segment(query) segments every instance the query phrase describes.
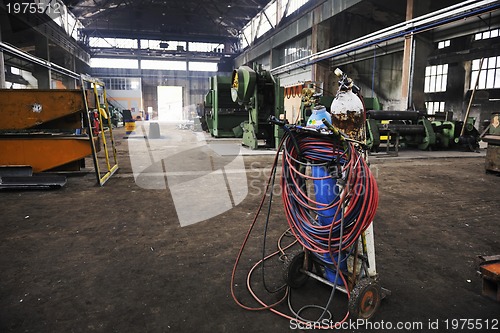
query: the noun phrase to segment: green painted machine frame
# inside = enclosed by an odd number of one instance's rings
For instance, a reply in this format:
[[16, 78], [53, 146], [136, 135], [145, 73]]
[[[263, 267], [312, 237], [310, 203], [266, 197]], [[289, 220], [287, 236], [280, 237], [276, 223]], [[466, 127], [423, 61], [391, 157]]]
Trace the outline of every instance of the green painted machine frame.
[[266, 148], [272, 148], [277, 147], [283, 134], [282, 129], [275, 125], [269, 123], [268, 119], [272, 115], [279, 119], [284, 119], [284, 88], [280, 86], [279, 79], [272, 76], [270, 72], [263, 69], [261, 64], [254, 64], [252, 68], [246, 66], [242, 66], [234, 70], [231, 79], [232, 85], [231, 90], [232, 100], [245, 107], [248, 112], [248, 118], [243, 124], [243, 144], [251, 149], [258, 149], [258, 140], [264, 140]]
[[215, 137], [242, 137], [242, 130], [240, 125], [249, 117], [244, 107], [233, 101], [231, 97], [231, 77], [227, 76], [214, 76], [210, 78], [210, 90], [205, 97], [205, 118], [210, 134]]

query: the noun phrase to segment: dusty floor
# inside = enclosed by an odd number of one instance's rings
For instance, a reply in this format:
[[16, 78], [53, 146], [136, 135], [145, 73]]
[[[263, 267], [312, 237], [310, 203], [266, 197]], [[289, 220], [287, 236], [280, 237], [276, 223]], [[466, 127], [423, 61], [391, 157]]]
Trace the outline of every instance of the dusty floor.
[[[95, 186], [94, 174], [70, 177], [66, 186], [60, 190], [0, 192], [0, 332], [290, 332], [290, 322], [268, 311], [247, 311], [237, 306], [230, 295], [230, 278], [234, 260], [261, 198], [260, 194], [273, 159], [272, 155], [243, 157], [249, 189], [238, 205], [237, 193], [233, 193], [234, 208], [199, 223], [189, 221], [182, 226], [170, 188], [149, 189], [146, 175], [137, 178], [142, 187], [136, 184], [129, 156], [129, 142], [123, 139], [123, 129], [116, 133], [118, 145], [120, 169], [102, 188]], [[384, 300], [373, 321], [377, 323], [423, 323], [415, 332], [430, 332], [429, 322], [439, 324], [439, 331], [456, 331], [453, 320], [468, 319], [480, 320], [483, 328], [468, 331], [487, 332], [486, 325], [500, 330], [500, 304], [481, 295], [481, 278], [477, 275], [479, 255], [500, 255], [500, 215], [497, 208], [500, 195], [500, 177], [484, 173], [484, 157], [437, 159], [372, 159], [380, 190], [381, 199], [375, 222], [377, 264], [381, 284], [393, 294]], [[244, 253], [242, 264], [236, 275], [236, 289], [239, 299], [255, 307], [245, 288], [245, 278], [248, 267], [261, 257], [263, 221], [259, 221]], [[310, 280], [303, 289], [295, 292], [293, 300], [296, 305], [308, 303], [326, 304], [330, 289], [319, 283]], [[268, 249], [274, 249], [279, 236], [287, 227], [277, 198], [270, 221]], [[194, 189], [188, 202], [193, 208], [214, 206], [222, 195], [215, 190], [199, 192]], [[170, 186], [187, 173], [181, 173], [184, 161], [163, 161], [159, 170], [174, 170], [172, 178], [161, 176]], [[334, 319], [339, 320], [345, 312], [346, 297], [339, 293], [334, 303]], [[270, 285], [278, 284], [281, 268], [271, 263], [265, 270]], [[371, 330], [346, 328], [346, 332], [384, 332], [376, 327]], [[254, 276], [257, 290], [263, 295], [259, 273]], [[197, 155], [195, 150], [189, 160], [195, 164]], [[156, 169], [151, 172], [151, 177], [159, 177]], [[277, 309], [288, 311], [285, 303]], [[263, 296], [270, 301], [278, 296]], [[195, 170], [189, 165], [184, 165], [186, 170]]]

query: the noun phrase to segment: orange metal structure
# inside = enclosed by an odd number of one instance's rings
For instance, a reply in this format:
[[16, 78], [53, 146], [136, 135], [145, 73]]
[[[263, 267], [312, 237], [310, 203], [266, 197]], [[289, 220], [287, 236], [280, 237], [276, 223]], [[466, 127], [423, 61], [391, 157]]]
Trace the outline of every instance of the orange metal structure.
[[[45, 129], [74, 129], [81, 128], [81, 114], [85, 109], [85, 102], [83, 98], [81, 90], [32, 90], [22, 89], [18, 90], [6, 89], [0, 89], [0, 130], [20, 130], [32, 128], [40, 126]], [[50, 123], [55, 121], [59, 121], [57, 125]]]
[[92, 154], [92, 150], [89, 141], [88, 137], [50, 135], [52, 136], [17, 137], [13, 136], [8, 138], [4, 137], [0, 139], [0, 165], [7, 165], [11, 166], [20, 165], [30, 165], [35, 173], [49, 170], [81, 159]]
[[[76, 135], [74, 130], [83, 128], [83, 112], [87, 110], [82, 90], [9, 90], [1, 89], [0, 94], [0, 165], [14, 166], [19, 165], [28, 165], [32, 167], [34, 172], [46, 171], [84, 158], [92, 154], [92, 148], [89, 137], [85, 135]], [[75, 170], [73, 165], [70, 170]]]

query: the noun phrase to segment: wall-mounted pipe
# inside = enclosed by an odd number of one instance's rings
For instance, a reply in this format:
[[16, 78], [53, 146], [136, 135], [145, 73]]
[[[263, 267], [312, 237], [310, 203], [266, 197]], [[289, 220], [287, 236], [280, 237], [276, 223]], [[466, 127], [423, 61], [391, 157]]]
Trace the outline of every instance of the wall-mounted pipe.
[[349, 42], [316, 53], [270, 70], [273, 75], [277, 75], [302, 67], [311, 65], [320, 61], [363, 49], [385, 42], [398, 39], [407, 35], [419, 33], [459, 20], [493, 11], [500, 8], [500, 3], [495, 0], [468, 0], [446, 8], [409, 20], [375, 32]]

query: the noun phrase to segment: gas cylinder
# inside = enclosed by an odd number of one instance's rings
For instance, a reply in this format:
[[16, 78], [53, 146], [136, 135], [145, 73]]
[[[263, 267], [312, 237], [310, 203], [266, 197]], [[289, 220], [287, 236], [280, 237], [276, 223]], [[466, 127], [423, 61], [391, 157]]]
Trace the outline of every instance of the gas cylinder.
[[308, 119], [306, 126], [307, 127], [319, 129], [320, 128], [324, 128], [325, 126], [322, 121], [322, 119], [327, 119], [330, 124], [331, 122], [331, 115], [327, 112], [326, 107], [325, 107], [321, 105], [318, 105], [313, 108], [311, 116]]
[[[319, 208], [323, 208], [327, 205], [332, 205], [332, 207], [321, 211], [318, 215], [317, 218], [318, 223], [324, 226], [328, 226], [332, 224], [335, 216], [337, 215], [337, 206], [334, 205], [339, 199], [339, 192], [336, 179], [330, 175], [330, 171], [325, 165], [311, 165], [311, 175], [315, 178], [324, 178], [313, 180], [314, 188], [314, 194], [318, 209]], [[326, 127], [321, 119], [326, 119], [330, 124], [332, 120], [331, 116], [323, 105], [318, 105], [312, 110], [312, 114], [307, 121], [306, 127], [319, 129]], [[335, 282], [339, 285], [343, 285], [343, 281], [339, 278], [336, 279], [336, 271], [329, 267], [325, 267], [325, 278], [331, 282]], [[340, 265], [338, 262], [339, 255], [337, 253], [333, 255], [333, 257], [337, 264], [342, 270], [346, 269], [345, 261], [341, 260]], [[330, 254], [323, 254], [322, 257], [323, 261], [327, 262], [331, 262]], [[339, 257], [343, 259], [343, 253]]]
[[350, 90], [342, 90], [338, 92], [331, 105], [332, 124], [353, 139], [360, 140], [362, 139], [362, 129], [364, 125], [364, 107], [359, 97]]

